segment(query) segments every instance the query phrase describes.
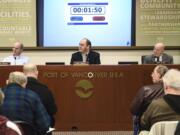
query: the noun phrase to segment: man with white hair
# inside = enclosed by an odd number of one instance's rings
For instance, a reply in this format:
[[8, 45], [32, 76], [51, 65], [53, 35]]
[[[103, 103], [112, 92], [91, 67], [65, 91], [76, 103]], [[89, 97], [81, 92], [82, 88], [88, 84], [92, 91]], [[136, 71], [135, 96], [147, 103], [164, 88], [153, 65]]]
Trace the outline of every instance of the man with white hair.
[[153, 54], [145, 56], [143, 62], [142, 60], [142, 64], [173, 64], [173, 57], [165, 53], [164, 54], [165, 49], [165, 45], [162, 43], [156, 43], [154, 47]]
[[3, 62], [7, 62], [11, 64], [12, 65], [23, 65], [29, 62], [29, 58], [25, 56], [22, 55], [23, 50], [24, 46], [21, 42], [15, 42], [12, 49], [13, 53], [12, 55], [7, 57], [3, 59]]
[[146, 130], [150, 130], [151, 126], [155, 123], [161, 121], [176, 121], [180, 120], [180, 71], [175, 69], [171, 69], [164, 75], [163, 79], [165, 95], [163, 98], [155, 100], [150, 104], [148, 108], [145, 112], [141, 118], [141, 126]]
[[9, 74], [8, 84], [3, 90], [5, 97], [2, 107], [2, 115], [7, 117], [8, 118], [13, 121], [23, 121], [28, 123], [32, 125], [37, 129], [38, 133], [43, 135], [49, 128], [50, 126], [50, 118], [43, 105], [40, 100], [39, 96], [35, 93], [30, 90], [26, 89], [25, 89], [27, 81], [27, 77], [21, 72], [13, 72]]

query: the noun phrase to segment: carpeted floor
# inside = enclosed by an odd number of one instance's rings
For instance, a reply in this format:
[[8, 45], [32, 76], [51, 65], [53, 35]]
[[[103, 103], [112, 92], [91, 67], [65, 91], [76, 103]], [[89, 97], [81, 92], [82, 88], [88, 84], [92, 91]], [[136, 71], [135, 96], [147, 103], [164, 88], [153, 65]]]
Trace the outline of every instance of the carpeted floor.
[[98, 132], [94, 131], [88, 132], [64, 132], [58, 131], [60, 132], [53, 132], [53, 135], [133, 135], [133, 132], [131, 131], [104, 131]]

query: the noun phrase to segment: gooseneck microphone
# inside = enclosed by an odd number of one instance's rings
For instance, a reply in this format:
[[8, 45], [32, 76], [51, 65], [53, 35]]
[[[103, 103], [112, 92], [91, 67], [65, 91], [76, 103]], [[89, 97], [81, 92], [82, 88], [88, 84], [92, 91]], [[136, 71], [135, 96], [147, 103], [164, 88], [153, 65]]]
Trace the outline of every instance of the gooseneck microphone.
[[16, 56], [14, 56], [14, 63], [16, 66]]
[[161, 64], [162, 62], [160, 55], [159, 57], [157, 56], [155, 56], [153, 61], [154, 61], [155, 64]]

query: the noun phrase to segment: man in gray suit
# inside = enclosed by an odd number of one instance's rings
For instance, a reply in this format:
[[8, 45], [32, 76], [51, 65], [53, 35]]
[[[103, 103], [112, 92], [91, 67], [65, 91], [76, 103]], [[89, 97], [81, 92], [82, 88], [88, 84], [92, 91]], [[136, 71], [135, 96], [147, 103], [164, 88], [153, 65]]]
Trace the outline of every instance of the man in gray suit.
[[165, 45], [162, 43], [156, 43], [154, 47], [153, 54], [145, 56], [142, 61], [142, 64], [173, 64], [173, 57], [165, 53], [164, 54], [165, 49]]

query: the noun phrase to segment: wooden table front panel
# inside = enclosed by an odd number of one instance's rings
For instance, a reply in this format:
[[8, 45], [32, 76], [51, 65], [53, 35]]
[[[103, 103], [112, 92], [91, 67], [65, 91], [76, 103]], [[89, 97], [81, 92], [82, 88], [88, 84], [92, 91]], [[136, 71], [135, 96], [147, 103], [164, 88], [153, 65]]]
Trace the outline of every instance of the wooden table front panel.
[[[123, 66], [38, 66], [39, 72], [39, 80], [43, 83], [47, 85], [53, 93], [58, 107], [58, 112], [55, 117], [56, 119], [56, 129], [65, 131], [72, 130], [73, 127], [81, 131], [99, 131], [104, 130], [127, 131], [132, 130], [132, 122], [131, 115], [129, 111], [129, 106], [137, 91], [143, 86], [148, 84], [152, 84], [150, 75], [155, 65], [125, 65]], [[5, 86], [6, 79], [8, 78], [8, 74], [12, 71], [22, 71], [22, 66], [0, 66], [0, 87]], [[90, 97], [84, 98], [80, 95], [81, 96], [77, 95], [77, 88], [81, 94], [88, 95], [89, 93], [93, 93]], [[172, 67], [179, 68], [180, 70], [180, 65], [173, 65]], [[76, 85], [80, 84], [80, 86]]]

